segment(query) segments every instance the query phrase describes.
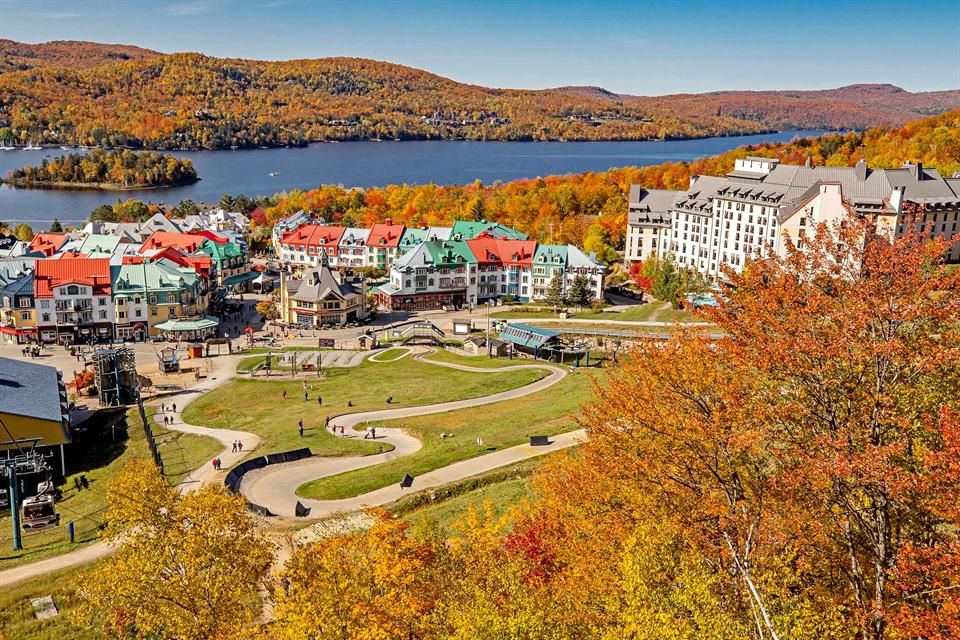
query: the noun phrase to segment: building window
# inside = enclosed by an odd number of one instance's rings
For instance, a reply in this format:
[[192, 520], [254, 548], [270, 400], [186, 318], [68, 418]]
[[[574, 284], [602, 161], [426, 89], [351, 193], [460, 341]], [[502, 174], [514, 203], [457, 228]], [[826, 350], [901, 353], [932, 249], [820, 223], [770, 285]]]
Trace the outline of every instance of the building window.
[[50, 315], [49, 313], [46, 313], [42, 314], [42, 319], [44, 322], [48, 322], [50, 319]]
[[106, 306], [106, 298], [100, 298], [99, 301], [99, 306]]
[[151, 308], [151, 316], [157, 316], [157, 309], [154, 307], [155, 308]]
[[71, 285], [66, 288], [66, 294], [69, 295], [78, 295], [79, 293], [79, 289], [76, 285]]
[[20, 317], [20, 319], [26, 321], [30, 320], [31, 316], [30, 312], [21, 312]]
[[18, 303], [20, 308], [27, 308], [31, 306], [29, 298], [20, 298]]
[[108, 319], [107, 318], [107, 313], [105, 310], [101, 310], [100, 312], [99, 310], [99, 319], [104, 320]]
[[40, 308], [43, 309], [48, 309], [49, 307], [49, 300], [41, 300], [40, 303]]

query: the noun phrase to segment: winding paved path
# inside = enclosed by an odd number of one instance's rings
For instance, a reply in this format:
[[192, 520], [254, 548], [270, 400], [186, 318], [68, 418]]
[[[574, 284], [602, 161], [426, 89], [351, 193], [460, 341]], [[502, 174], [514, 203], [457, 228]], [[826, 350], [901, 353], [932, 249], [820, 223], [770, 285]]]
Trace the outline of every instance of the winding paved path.
[[[355, 510], [365, 506], [377, 506], [386, 504], [418, 490], [435, 487], [534, 456], [576, 444], [585, 436], [581, 431], [553, 437], [550, 445], [538, 447], [522, 445], [455, 463], [416, 478], [412, 489], [404, 490], [397, 484], [354, 497], [338, 500], [318, 500], [298, 498], [296, 491], [301, 485], [316, 479], [368, 467], [415, 453], [423, 446], [420, 440], [400, 430], [387, 428], [377, 428], [377, 441], [395, 446], [392, 451], [374, 455], [325, 458], [317, 457], [286, 464], [274, 465], [251, 472], [242, 481], [241, 491], [250, 501], [266, 507], [275, 514], [293, 517], [298, 500], [310, 510], [308, 518], [315, 519]], [[546, 377], [518, 388], [486, 396], [437, 404], [354, 413], [338, 417], [332, 423], [345, 428], [352, 437], [359, 437], [353, 429], [359, 424], [439, 413], [481, 406], [537, 393], [559, 382], [567, 373], [566, 369], [543, 363], [492, 368], [475, 367], [432, 360], [422, 357], [431, 351], [418, 351], [413, 358], [433, 365], [478, 373], [491, 374], [511, 370], [546, 369], [550, 372]]]
[[[174, 416], [175, 424], [164, 428], [211, 437], [221, 442], [225, 447], [220, 456], [224, 469], [237, 462], [245, 455], [247, 450], [255, 448], [259, 441], [257, 436], [244, 432], [200, 427], [183, 423], [179, 413], [195, 399], [225, 383], [235, 377], [237, 356], [225, 356], [216, 360], [214, 369], [202, 382], [181, 392], [151, 402], [150, 406], [158, 406], [162, 400], [164, 405], [176, 403], [178, 412], [159, 413], [154, 417], [157, 423], [162, 424], [163, 415]], [[0, 588], [19, 582], [94, 561], [111, 554], [116, 549], [105, 542], [94, 542], [67, 553], [0, 571]], [[189, 491], [211, 482], [221, 482], [226, 472], [215, 472], [209, 460], [183, 479], [178, 485], [179, 491]], [[241, 454], [231, 453], [231, 443], [238, 439], [243, 440], [245, 452]]]
[[[418, 439], [397, 429], [380, 428], [377, 440], [394, 446], [393, 451], [368, 456], [313, 458], [290, 464], [276, 465], [252, 472], [243, 481], [241, 491], [252, 501], [280, 515], [293, 516], [297, 500], [296, 491], [299, 486], [312, 480], [374, 465], [414, 453], [423, 446]], [[324, 501], [300, 499], [311, 510], [310, 519], [316, 519], [369, 506], [383, 505], [420, 490], [439, 486], [499, 467], [574, 445], [585, 439], [584, 431], [580, 430], [552, 437], [550, 445], [537, 447], [520, 445], [455, 463], [416, 478], [412, 489], [405, 490], [393, 485], [349, 499]], [[423, 358], [433, 350], [412, 350], [400, 357], [411, 355], [417, 360], [438, 366], [486, 374], [533, 368], [550, 370], [546, 377], [518, 388], [482, 397], [436, 404], [356, 413], [339, 417], [333, 422], [351, 432], [347, 437], [361, 437], [352, 430], [361, 423], [440, 413], [490, 404], [537, 393], [559, 382], [567, 373], [566, 369], [544, 363], [493, 368], [473, 367]], [[243, 459], [261, 443], [259, 437], [248, 432], [191, 425], [182, 421], [182, 411], [194, 400], [236, 377], [237, 355], [217, 358], [215, 368], [204, 381], [184, 391], [161, 398], [164, 405], [177, 404], [177, 411], [158, 412], [154, 419], [160, 425], [164, 416], [174, 418], [173, 425], [163, 425], [168, 429], [213, 438], [225, 446], [219, 455], [223, 468], [228, 469]], [[103, 542], [96, 542], [65, 554], [0, 571], [1, 587], [97, 560], [112, 553], [115, 548]], [[189, 491], [209, 483], [222, 482], [227, 471], [215, 471], [208, 461], [180, 481], [179, 491]], [[243, 453], [233, 453], [232, 444], [237, 439], [243, 443]]]

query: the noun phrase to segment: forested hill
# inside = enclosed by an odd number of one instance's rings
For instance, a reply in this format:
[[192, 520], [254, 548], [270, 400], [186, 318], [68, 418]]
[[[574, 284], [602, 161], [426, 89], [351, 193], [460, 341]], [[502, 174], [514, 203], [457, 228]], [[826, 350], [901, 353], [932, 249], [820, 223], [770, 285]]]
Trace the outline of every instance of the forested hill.
[[878, 125], [898, 125], [923, 115], [960, 107], [960, 91], [913, 93], [885, 85], [860, 85], [825, 91], [728, 92], [652, 97], [618, 95], [594, 86], [539, 90], [494, 89], [460, 83], [431, 73], [391, 63], [352, 58], [331, 58], [274, 62], [216, 58], [192, 53], [162, 54], [134, 47], [66, 42], [29, 45], [0, 40], [0, 141], [144, 146], [154, 148], [212, 148], [286, 145], [325, 140], [389, 139], [622, 140], [730, 135], [786, 128], [862, 129]]
[[34, 69], [39, 67], [56, 66], [77, 69], [84, 69], [122, 60], [151, 58], [162, 54], [158, 52], [131, 45], [115, 44], [106, 44], [78, 41], [54, 41], [38, 44], [21, 43], [6, 39], [0, 39], [0, 72]]

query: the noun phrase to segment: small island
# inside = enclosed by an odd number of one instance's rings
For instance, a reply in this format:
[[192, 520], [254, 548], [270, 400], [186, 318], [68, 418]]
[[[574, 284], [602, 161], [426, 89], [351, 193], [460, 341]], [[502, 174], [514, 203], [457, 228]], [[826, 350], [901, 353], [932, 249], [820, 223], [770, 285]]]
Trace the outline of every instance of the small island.
[[8, 173], [3, 182], [16, 187], [62, 189], [130, 190], [176, 186], [195, 182], [200, 179], [190, 160], [156, 152], [127, 150], [111, 151], [95, 149], [87, 153], [68, 154], [51, 160], [43, 160], [39, 166], [26, 166]]

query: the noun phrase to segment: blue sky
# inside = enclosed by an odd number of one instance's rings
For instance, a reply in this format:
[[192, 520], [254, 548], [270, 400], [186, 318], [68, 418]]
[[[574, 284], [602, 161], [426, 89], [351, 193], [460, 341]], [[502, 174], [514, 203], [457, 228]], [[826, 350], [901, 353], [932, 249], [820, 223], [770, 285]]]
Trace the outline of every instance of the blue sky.
[[877, 1], [853, 2], [813, 0], [802, 2], [694, 2], [599, 0], [433, 2], [417, 0], [392, 2], [281, 0], [0, 0], [0, 37], [29, 42], [70, 39], [134, 44], [166, 52], [198, 51], [212, 55], [266, 59], [308, 58], [340, 55], [381, 59], [425, 69], [460, 81], [496, 87], [541, 88], [564, 85], [598, 85], [617, 92], [645, 95], [730, 89], [798, 89], [827, 88], [861, 82], [887, 82], [915, 91], [960, 87], [958, 17], [956, 1], [930, 0], [922, 3]]

